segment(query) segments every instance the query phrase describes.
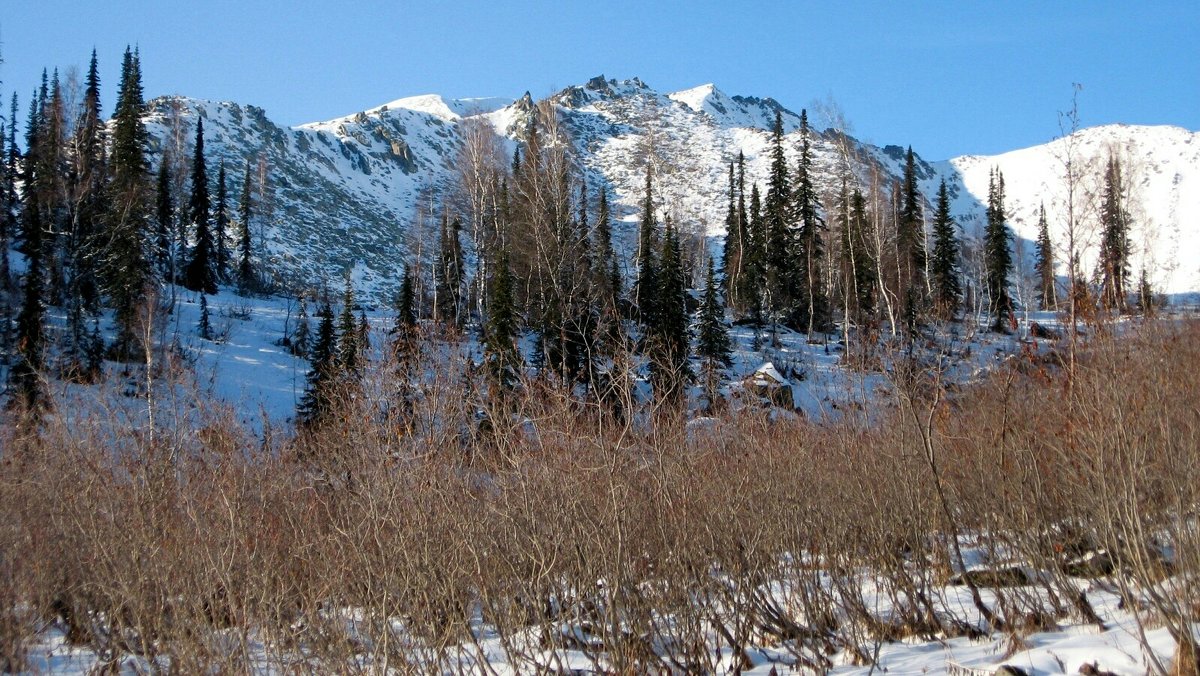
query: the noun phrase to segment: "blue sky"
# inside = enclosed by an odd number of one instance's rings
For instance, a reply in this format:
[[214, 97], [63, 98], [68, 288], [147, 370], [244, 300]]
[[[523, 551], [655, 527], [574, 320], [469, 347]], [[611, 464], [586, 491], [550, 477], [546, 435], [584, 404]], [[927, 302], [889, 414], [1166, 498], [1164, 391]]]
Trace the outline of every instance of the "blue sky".
[[282, 2], [181, 0], [133, 1], [0, 0], [0, 90], [5, 98], [15, 89], [25, 104], [44, 67], [84, 68], [93, 45], [99, 52], [107, 115], [111, 110], [121, 53], [128, 42], [140, 46], [147, 96], [174, 93], [260, 105], [279, 123], [296, 124], [344, 115], [408, 95], [439, 93], [449, 97], [543, 95], [602, 73], [617, 78], [638, 76], [663, 93], [712, 81], [726, 93], [774, 97], [793, 110], [831, 100], [838, 104], [857, 136], [878, 143], [910, 144], [928, 160], [969, 153], [994, 153], [1044, 142], [1058, 134], [1058, 112], [1069, 106], [1073, 83], [1081, 83], [1080, 112], [1085, 125], [1119, 122], [1200, 127], [1200, 2], [868, 2], [642, 1], [477, 2], [473, 1]]

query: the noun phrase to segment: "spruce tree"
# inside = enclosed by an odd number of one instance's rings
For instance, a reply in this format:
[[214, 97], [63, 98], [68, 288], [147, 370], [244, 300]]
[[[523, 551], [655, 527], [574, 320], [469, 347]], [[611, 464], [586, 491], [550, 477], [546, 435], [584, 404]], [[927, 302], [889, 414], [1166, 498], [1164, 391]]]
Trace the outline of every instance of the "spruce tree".
[[320, 423], [332, 407], [334, 389], [338, 380], [336, 358], [337, 336], [334, 325], [334, 316], [329, 301], [324, 301], [318, 313], [320, 319], [317, 335], [310, 357], [310, 369], [306, 377], [306, 391], [299, 405], [298, 416], [302, 424], [312, 427]]
[[1057, 308], [1055, 267], [1054, 256], [1044, 204], [1039, 209], [1038, 233], [1036, 243], [1035, 266], [1035, 273], [1039, 281], [1039, 305], [1042, 310], [1051, 310]]
[[757, 330], [763, 326], [766, 309], [765, 301], [766, 269], [767, 264], [766, 257], [767, 236], [765, 220], [762, 214], [760, 193], [757, 183], [752, 186], [748, 219], [750, 234], [748, 240], [750, 244], [747, 267], [745, 272], [746, 280], [744, 299], [746, 313]]
[[4, 120], [0, 118], [0, 291], [6, 291], [10, 286], [11, 282], [10, 278], [11, 274], [9, 252], [11, 235], [13, 230], [10, 226], [9, 213], [16, 207], [9, 202], [10, 186], [16, 180], [10, 176], [4, 150], [8, 137], [7, 126]]
[[1013, 267], [1012, 254], [1009, 247], [1011, 237], [1006, 222], [1004, 184], [1004, 177], [998, 169], [990, 176], [984, 247], [985, 264], [987, 269], [986, 282], [987, 290], [992, 303], [993, 329], [999, 332], [1006, 331], [1013, 315], [1013, 309], [1009, 286], [1009, 280]]
[[438, 320], [447, 324], [459, 325], [461, 321], [462, 290], [464, 279], [464, 264], [461, 242], [461, 222], [457, 217], [450, 222], [447, 214], [443, 212], [440, 235], [438, 259], [435, 266], [435, 313]]
[[365, 310], [360, 310], [358, 321], [357, 334], [357, 344], [359, 355], [359, 363], [365, 363], [369, 356], [371, 344], [370, 337], [370, 324], [365, 314]]
[[878, 271], [876, 262], [870, 253], [868, 235], [869, 225], [865, 198], [860, 190], [856, 188], [851, 197], [848, 229], [846, 234], [850, 241], [846, 247], [852, 252], [850, 260], [853, 271], [853, 278], [855, 290], [855, 322], [861, 322], [872, 315], [875, 309], [875, 289], [878, 278]]
[[[42, 102], [41, 125], [37, 132], [40, 138], [34, 161], [40, 165], [36, 172], [37, 182], [29, 187], [36, 199], [40, 199], [44, 232], [42, 236], [43, 264], [46, 274], [46, 300], [48, 304], [63, 306], [67, 289], [66, 268], [74, 252], [66, 250], [69, 215], [67, 187], [66, 128], [65, 110], [58, 72], [55, 68], [49, 89]], [[72, 353], [77, 351], [80, 328], [77, 311], [69, 314]]]
[[783, 130], [781, 113], [776, 111], [770, 150], [770, 169], [767, 191], [763, 205], [763, 215], [766, 238], [764, 244], [764, 270], [763, 288], [767, 309], [770, 313], [773, 326], [791, 310], [794, 299], [792, 292], [795, 288], [797, 276], [795, 269], [796, 260], [792, 228], [793, 216], [790, 181], [783, 144]]
[[753, 312], [758, 294], [757, 286], [758, 282], [755, 266], [761, 257], [757, 251], [758, 245], [755, 241], [753, 228], [747, 207], [745, 179], [745, 163], [744, 154], [739, 151], [736, 166], [736, 199], [734, 223], [738, 243], [739, 255], [732, 261], [735, 266], [733, 278], [727, 277], [725, 281], [730, 309], [738, 316], [743, 316]]
[[307, 358], [310, 352], [311, 332], [305, 296], [303, 294], [299, 296], [297, 323], [289, 339], [289, 347], [292, 354]]
[[99, 293], [97, 263], [100, 257], [98, 234], [108, 209], [107, 198], [108, 172], [100, 98], [100, 84], [96, 53], [93, 48], [87, 76], [82, 110], [75, 126], [75, 156], [71, 173], [73, 209], [70, 232], [70, 243], [72, 272], [69, 293], [73, 300], [73, 306], [83, 313], [94, 315], [99, 311]]
[[922, 200], [917, 183], [915, 155], [910, 146], [907, 150], [903, 177], [900, 187], [900, 211], [897, 226], [897, 244], [900, 274], [900, 289], [904, 298], [903, 314], [905, 326], [910, 332], [914, 330], [924, 307], [927, 288], [925, 274], [926, 257]]
[[602, 186], [599, 191], [597, 223], [594, 232], [594, 246], [595, 254], [593, 263], [595, 283], [603, 308], [615, 317], [622, 291], [622, 283], [612, 239], [612, 228], [610, 208], [606, 191]]
[[[23, 224], [26, 237], [26, 270], [23, 281], [22, 305], [17, 318], [17, 360], [9, 375], [15, 395], [11, 402], [36, 415], [48, 402], [42, 383], [46, 343], [45, 338], [45, 317], [42, 233], [42, 219], [38, 200], [30, 200], [23, 212]], [[26, 178], [31, 178], [32, 169], [27, 165]]]
[[200, 337], [210, 342], [213, 338], [210, 315], [207, 299], [207, 294], [200, 293], [200, 315], [198, 327]]
[[353, 379], [360, 375], [361, 363], [361, 353], [359, 345], [358, 328], [354, 314], [355, 297], [349, 275], [347, 277], [343, 296], [342, 309], [339, 317], [337, 329], [339, 336], [336, 352], [336, 361], [339, 371], [348, 378]]
[[15, 392], [10, 404], [35, 415], [48, 403], [42, 380], [45, 363], [46, 337], [45, 329], [46, 291], [47, 225], [45, 211], [50, 179], [47, 173], [50, 169], [44, 159], [47, 152], [44, 146], [49, 140], [45, 118], [45, 72], [43, 72], [43, 93], [33, 97], [26, 134], [26, 154], [21, 167], [21, 179], [25, 201], [19, 222], [21, 230], [21, 251], [25, 254], [26, 268], [22, 283], [22, 300], [17, 319], [16, 348], [17, 361], [9, 373], [9, 382]]
[[1124, 203], [1124, 190], [1120, 162], [1111, 154], [1107, 163], [1101, 200], [1101, 237], [1099, 257], [1100, 299], [1105, 308], [1120, 312], [1125, 310], [1129, 284], [1130, 262], [1129, 216]]
[[20, 232], [19, 214], [20, 210], [20, 196], [16, 187], [20, 172], [20, 154], [16, 138], [17, 130], [18, 98], [15, 92], [11, 95], [11, 103], [7, 135], [0, 138], [0, 155], [2, 155], [3, 181], [0, 185], [0, 236], [2, 240], [0, 248], [0, 290], [12, 289], [12, 282], [9, 249]]
[[1138, 310], [1144, 316], [1148, 317], [1153, 315], [1156, 309], [1157, 305], [1155, 296], [1145, 268], [1140, 271], [1138, 289]]
[[171, 180], [169, 164], [164, 153], [157, 176], [155, 259], [163, 279], [172, 283], [176, 282], [175, 255], [172, 245], [172, 234], [175, 222], [175, 210], [173, 198], [171, 194]]
[[406, 263], [404, 270], [401, 287], [398, 295], [397, 312], [393, 333], [397, 335], [408, 334], [416, 328], [417, 320], [416, 301], [412, 275]]
[[689, 348], [686, 278], [684, 272], [678, 236], [671, 219], [667, 217], [664, 229], [655, 296], [655, 320], [647, 329], [649, 339], [646, 354], [649, 360], [651, 379], [656, 395], [664, 400], [675, 401], [683, 394], [683, 387], [692, 375], [688, 360]]
[[639, 232], [637, 256], [638, 274], [634, 289], [634, 301], [637, 317], [643, 327], [643, 332], [656, 321], [657, 309], [655, 305], [657, 295], [658, 277], [656, 254], [657, 242], [655, 212], [653, 200], [653, 186], [650, 161], [647, 162], [644, 194]]
[[724, 321], [724, 312], [715, 280], [714, 265], [711, 256], [708, 261], [705, 290], [699, 311], [696, 352], [700, 359], [704, 376], [705, 391], [710, 407], [714, 407], [720, 380], [720, 370], [732, 365], [731, 354], [731, 343], [728, 331]]
[[195, 233], [195, 243], [190, 260], [184, 271], [184, 286], [190, 290], [213, 294], [217, 293], [217, 278], [214, 266], [214, 245], [212, 232], [210, 226], [210, 211], [211, 207], [208, 189], [208, 183], [204, 153], [203, 118], [198, 118], [192, 169], [192, 186], [189, 202], [188, 217]]
[[797, 169], [793, 206], [799, 222], [798, 238], [796, 250], [799, 269], [794, 284], [793, 297], [802, 298], [803, 302], [793, 313], [797, 326], [805, 326], [810, 337], [815, 330], [825, 330], [830, 322], [828, 300], [825, 289], [822, 265], [825, 254], [823, 230], [827, 227], [819, 212], [819, 201], [814, 183], [810, 141], [810, 133], [806, 110], [801, 111], [801, 154]]
[[929, 266], [935, 311], [941, 318], [950, 319], [956, 315], [961, 296], [961, 286], [959, 278], [959, 245], [954, 223], [951, 217], [947, 186], [943, 178], [939, 187], [933, 225], [934, 247]]
[[489, 312], [484, 335], [484, 361], [486, 370], [496, 392], [503, 392], [511, 389], [517, 379], [521, 365], [520, 352], [517, 345], [519, 317], [516, 310], [514, 296], [514, 282], [506, 250], [502, 248], [499, 253], [493, 273], [488, 282]]
[[137, 341], [135, 327], [137, 309], [154, 277], [152, 261], [148, 253], [148, 244], [153, 241], [151, 230], [152, 188], [145, 154], [149, 136], [142, 121], [143, 108], [140, 57], [127, 48], [123, 60], [117, 105], [112, 125], [109, 192], [109, 214], [98, 240], [103, 244], [102, 260], [99, 272], [103, 287], [115, 309], [117, 327], [116, 352], [125, 357], [132, 355]]
[[238, 208], [238, 277], [239, 287], [243, 293], [253, 290], [257, 287], [252, 259], [251, 219], [252, 215], [252, 184], [250, 163], [248, 159], [245, 164], [244, 178]]
[[725, 299], [730, 306], [736, 306], [740, 281], [740, 276], [744, 247], [744, 229], [738, 222], [737, 197], [737, 187], [734, 163], [728, 164], [728, 202], [725, 220], [725, 237], [722, 255], [722, 266]]
[[214, 262], [216, 279], [220, 282], [225, 281], [228, 277], [230, 257], [227, 245], [227, 240], [230, 221], [228, 207], [228, 191], [225, 164], [223, 159], [219, 165], [216, 202], [213, 223], [214, 228], [213, 237], [215, 244], [215, 257]]
[[417, 335], [417, 321], [416, 300], [412, 276], [406, 263], [396, 305], [396, 314], [393, 326], [390, 331], [392, 358], [399, 370], [402, 379], [407, 376], [407, 372], [414, 361]]

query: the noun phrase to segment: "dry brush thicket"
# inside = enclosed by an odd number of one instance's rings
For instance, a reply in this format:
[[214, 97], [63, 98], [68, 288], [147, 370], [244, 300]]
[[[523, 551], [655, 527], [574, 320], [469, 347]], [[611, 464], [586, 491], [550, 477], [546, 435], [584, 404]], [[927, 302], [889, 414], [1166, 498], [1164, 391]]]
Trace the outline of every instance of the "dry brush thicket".
[[[401, 407], [369, 393], [398, 390], [394, 366], [373, 370], [324, 426], [297, 435], [249, 434], [223, 414], [189, 415], [190, 425], [149, 434], [142, 425], [113, 425], [111, 415], [49, 416], [36, 439], [8, 424], [0, 470], [0, 645], [4, 668], [33, 664], [29, 648], [54, 625], [109, 666], [135, 655], [142, 665], [183, 673], [238, 672], [274, 665], [286, 671], [489, 671], [497, 656], [520, 670], [561, 670], [568, 650], [606, 671], [719, 672], [750, 663], [758, 646], [780, 647], [794, 664], [821, 672], [840, 649], [869, 664], [883, 640], [1003, 632], [1017, 636], [1067, 623], [1103, 623], [1083, 592], [1083, 577], [1122, 593], [1145, 628], [1166, 626], [1185, 643], [1200, 610], [1198, 534], [1200, 431], [1194, 375], [1200, 371], [1200, 326], [1156, 325], [1117, 340], [1097, 339], [1081, 353], [1072, 378], [1044, 355], [1018, 358], [980, 383], [949, 392], [930, 370], [896, 374], [894, 392], [871, 423], [779, 421], [751, 412], [733, 413], [699, 432], [664, 412], [651, 424], [629, 424], [544, 382], [527, 383], [481, 419], [465, 365], [442, 362]], [[996, 562], [967, 576], [956, 575], [967, 549], [993, 551]], [[969, 587], [972, 603], [949, 602], [955, 581]]]

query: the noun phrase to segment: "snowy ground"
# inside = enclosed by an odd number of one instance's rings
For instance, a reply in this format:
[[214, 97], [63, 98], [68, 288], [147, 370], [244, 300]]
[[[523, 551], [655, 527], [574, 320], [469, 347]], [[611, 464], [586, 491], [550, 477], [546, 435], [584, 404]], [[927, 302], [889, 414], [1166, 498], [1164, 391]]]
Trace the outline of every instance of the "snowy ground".
[[[830, 656], [833, 674], [990, 674], [1003, 664], [1019, 667], [1029, 674], [1073, 674], [1084, 664], [1098, 663], [1101, 669], [1118, 674], [1143, 674], [1150, 670], [1145, 645], [1162, 660], [1169, 660], [1175, 644], [1165, 629], [1149, 624], [1142, 642], [1138, 618], [1122, 607], [1116, 593], [1089, 580], [1077, 581], [1106, 623], [1104, 630], [1063, 620], [1057, 629], [1016, 638], [999, 634], [982, 639], [952, 638], [936, 641], [907, 640], [866, 646], [877, 653], [875, 669], [858, 665], [848, 651]], [[179, 289], [181, 301], [163, 329], [168, 342], [176, 342], [192, 364], [188, 390], [209, 393], [229, 404], [246, 427], [258, 430], [264, 417], [276, 424], [288, 424], [303, 391], [307, 364], [278, 343], [295, 325], [298, 307], [295, 300], [275, 298], [243, 298], [227, 289], [207, 300], [217, 340], [202, 340], [198, 334], [200, 311], [197, 295]], [[889, 382], [884, 374], [851, 371], [840, 365], [842, 352], [835, 336], [809, 343], [805, 336], [781, 329], [776, 345], [764, 332], [761, 350], [753, 350], [754, 330], [739, 326], [732, 331], [736, 347], [726, 392], [768, 361], [790, 384], [799, 411], [814, 420], [869, 403]], [[950, 370], [951, 379], [969, 380], [1023, 346], [1041, 347], [1027, 338], [1029, 321], [1058, 328], [1054, 315], [1038, 313], [1020, 317], [1020, 326], [1013, 335], [995, 335], [969, 321], [946, 328], [959, 334], [939, 336], [960, 360]], [[45, 626], [30, 654], [33, 672], [88, 673], [97, 665], [97, 656], [85, 649], [67, 644], [59, 626]], [[446, 667], [446, 671], [484, 671], [471, 661], [483, 657], [497, 673], [530, 672], [530, 663], [510, 664], [500, 641], [481, 619], [475, 623], [479, 646], [463, 646], [461, 661]], [[796, 660], [780, 646], [760, 646], [750, 651], [754, 674], [790, 672]], [[581, 651], [564, 651], [558, 654], [544, 653], [539, 660], [546, 669], [568, 668], [591, 672], [598, 665]], [[384, 344], [394, 317], [388, 308], [367, 308], [365, 313], [372, 325], [372, 345]], [[964, 587], [943, 587], [940, 602], [960, 616], [972, 615], [970, 600]], [[260, 644], [251, 649], [262, 672], [290, 671], [297, 665], [280, 665], [278, 655]], [[887, 614], [886, 601], [864, 576], [862, 595], [883, 617]], [[140, 673], [149, 666], [133, 657], [121, 663], [121, 673]], [[66, 398], [90, 393], [89, 387], [56, 385]], [[110, 381], [120, 378], [120, 366], [109, 362]], [[478, 354], [478, 345], [468, 340], [462, 349]], [[721, 664], [731, 671], [734, 658], [726, 653]], [[363, 668], [369, 671], [381, 667], [364, 658]], [[343, 611], [351, 625], [356, 613], [353, 609]], [[537, 630], [530, 629], [529, 641], [538, 640]], [[62, 316], [52, 316], [52, 323], [62, 326]], [[202, 402], [184, 401], [182, 406], [198, 406]], [[137, 398], [125, 398], [133, 408]]]
[[[304, 391], [308, 362], [292, 354], [280, 343], [295, 327], [299, 308], [297, 300], [273, 297], [247, 298], [227, 289], [207, 298], [215, 340], [203, 340], [199, 334], [199, 295], [178, 287], [178, 311], [167, 316], [158, 339], [178, 345], [191, 365], [188, 385], [200, 393], [211, 394], [236, 411], [241, 422], [256, 430], [265, 418], [277, 425], [290, 423]], [[812, 420], [838, 416], [849, 410], [865, 410], [889, 385], [885, 374], [847, 369], [842, 364], [843, 350], [839, 334], [822, 335], [810, 342], [806, 336], [779, 326], [773, 341], [770, 328], [761, 329], [756, 350], [753, 328], [741, 326], [730, 329], [735, 352], [722, 391], [727, 396], [738, 396], [742, 382], [768, 363], [789, 383], [797, 410]], [[1029, 321], [1060, 329], [1058, 317], [1052, 313], [1032, 313], [1018, 317], [1018, 328], [1011, 336], [988, 332], [986, 318], [933, 328], [938, 345], [953, 357], [948, 363], [947, 377], [958, 382], [968, 381], [1018, 351], [1023, 343], [1041, 349], [1046, 342], [1028, 339]], [[372, 327], [371, 344], [377, 348], [386, 343], [395, 317], [391, 309], [366, 304], [364, 310]], [[458, 347], [478, 361], [481, 357], [478, 343], [470, 338]], [[56, 384], [66, 397], [93, 389]], [[701, 403], [701, 386], [691, 389], [694, 412]], [[316, 334], [315, 304], [308, 306], [310, 328]], [[50, 322], [61, 329], [66, 318], [52, 311]], [[108, 363], [109, 381], [122, 370], [119, 365]], [[523, 348], [532, 350], [532, 340], [524, 340]], [[111, 337], [111, 316], [104, 321]], [[700, 373], [699, 363], [693, 363], [693, 372]]]
[[[869, 642], [859, 646], [876, 663], [872, 668], [845, 649], [828, 656], [830, 666], [824, 673], [850, 676], [880, 673], [961, 676], [992, 675], [1002, 666], [1017, 667], [1030, 676], [1080, 673], [1085, 665], [1096, 665], [1101, 672], [1122, 676], [1135, 676], [1154, 672], [1151, 654], [1163, 665], [1170, 665], [1176, 646], [1168, 631], [1147, 618], [1127, 611], [1112, 588], [1097, 582], [1080, 579], [1076, 582], [1105, 623], [1104, 628], [1061, 620], [1054, 629], [1018, 636], [1000, 633], [975, 639], [962, 637], [933, 640], [912, 639]], [[442, 663], [442, 673], [605, 673], [606, 665], [600, 643], [591, 655], [581, 650], [549, 650], [539, 647], [542, 629], [532, 628], [522, 635], [506, 637], [510, 646], [521, 646], [522, 657], [514, 663], [494, 629], [479, 617], [478, 609], [472, 626], [476, 642], [451, 648], [438, 659], [430, 649], [432, 664]], [[92, 674], [100, 662], [93, 651], [68, 644], [59, 625], [46, 626], [28, 653], [32, 673]], [[738, 672], [733, 654], [714, 633], [710, 650], [721, 653], [716, 673], [776, 674], [809, 673], [784, 646], [755, 646], [746, 650], [752, 668]], [[251, 631], [250, 660], [255, 673], [296, 673], [315, 669], [304, 655], [255, 639]], [[940, 606], [982, 627], [965, 586], [948, 586], [937, 591]], [[885, 596], [864, 576], [861, 590], [866, 603], [880, 619], [888, 617], [889, 607]], [[121, 674], [147, 673], [152, 670], [144, 658], [130, 656], [117, 661]], [[356, 671], [368, 673], [404, 673], [394, 667], [387, 670], [367, 652], [359, 657]], [[345, 608], [335, 612], [351, 636], [357, 635], [356, 626], [365, 620], [360, 610]], [[597, 641], [577, 625], [565, 620], [554, 629], [586, 641]], [[403, 621], [393, 620], [393, 631], [403, 635]], [[994, 596], [984, 589], [984, 601], [992, 604]], [[360, 636], [359, 645], [370, 645], [369, 639]], [[1038, 589], [1026, 588], [1026, 593], [1039, 594]], [[1200, 624], [1194, 624], [1193, 631], [1200, 633]]]

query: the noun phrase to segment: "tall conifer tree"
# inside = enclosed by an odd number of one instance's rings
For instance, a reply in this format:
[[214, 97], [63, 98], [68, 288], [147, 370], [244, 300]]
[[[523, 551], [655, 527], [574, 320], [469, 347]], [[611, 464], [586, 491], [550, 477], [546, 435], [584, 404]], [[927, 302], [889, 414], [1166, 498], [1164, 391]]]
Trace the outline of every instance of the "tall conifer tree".
[[763, 292], [773, 325], [789, 312], [793, 304], [796, 275], [795, 268], [796, 260], [792, 229], [793, 221], [790, 180], [783, 143], [783, 129], [781, 113], [776, 111], [770, 150], [770, 169], [767, 191], [763, 205], [763, 214], [766, 236], [764, 244], [764, 271]]
[[306, 390], [299, 406], [298, 415], [301, 422], [310, 427], [318, 425], [332, 408], [333, 394], [338, 378], [337, 356], [336, 352], [337, 336], [334, 324], [334, 314], [327, 299], [322, 304], [318, 312], [320, 320], [317, 334], [310, 357], [310, 369], [306, 377]]
[[189, 200], [188, 218], [195, 232], [195, 242], [190, 260], [184, 271], [184, 286], [191, 290], [210, 294], [217, 293], [217, 276], [215, 270], [213, 234], [210, 226], [211, 208], [204, 151], [203, 118], [198, 118], [192, 168], [192, 187]]
[[336, 352], [336, 361], [340, 372], [350, 379], [356, 379], [361, 371], [361, 353], [358, 336], [358, 327], [354, 314], [355, 297], [353, 288], [349, 275], [347, 275], [343, 297], [342, 308], [339, 318], [337, 328], [339, 336]]
[[703, 371], [705, 392], [709, 402], [710, 408], [715, 406], [720, 378], [721, 369], [729, 367], [732, 363], [731, 356], [731, 342], [724, 319], [724, 313], [715, 279], [713, 262], [710, 256], [708, 262], [705, 289], [699, 312], [696, 351], [700, 359]]
[[100, 275], [105, 290], [114, 308], [118, 331], [116, 346], [118, 354], [129, 357], [136, 345], [136, 322], [137, 308], [144, 298], [144, 292], [154, 279], [152, 262], [148, 249], [153, 239], [151, 232], [153, 186], [150, 179], [146, 157], [148, 134], [142, 120], [144, 105], [142, 91], [140, 57], [127, 47], [124, 57], [116, 110], [112, 126], [112, 148], [110, 157], [109, 212], [100, 241], [104, 246]]
[[690, 380], [692, 373], [688, 362], [689, 346], [686, 280], [677, 232], [669, 216], [665, 223], [655, 296], [655, 309], [654, 322], [647, 326], [648, 342], [646, 352], [649, 362], [651, 378], [656, 395], [666, 400], [675, 401], [683, 394], [683, 387]]
[[1009, 288], [1009, 280], [1013, 266], [1012, 255], [1009, 245], [1011, 237], [1006, 223], [1004, 178], [1000, 170], [995, 170], [990, 177], [984, 248], [985, 262], [987, 270], [987, 290], [992, 303], [993, 329], [999, 332], [1006, 331], [1011, 320], [1013, 311], [1012, 301]]
[[484, 337], [484, 359], [486, 370], [496, 392], [503, 392], [511, 389], [517, 378], [521, 364], [520, 353], [517, 346], [519, 318], [516, 311], [513, 290], [514, 283], [506, 250], [502, 248], [497, 259], [495, 268], [488, 284], [489, 312]]
[[1106, 167], [1101, 205], [1101, 237], [1099, 259], [1100, 298], [1104, 307], [1123, 312], [1126, 306], [1126, 298], [1129, 288], [1130, 262], [1129, 214], [1125, 206], [1121, 167], [1119, 160], [1110, 154]]
[[644, 195], [637, 250], [638, 277], [634, 289], [634, 301], [638, 318], [644, 328], [656, 321], [656, 289], [658, 281], [656, 244], [657, 240], [651, 165], [647, 160]]
[[252, 259], [252, 239], [251, 235], [252, 201], [252, 182], [250, 162], [246, 160], [241, 194], [238, 207], [238, 278], [239, 286], [243, 292], [252, 290], [257, 287]]
[[230, 218], [229, 217], [228, 192], [225, 164], [223, 160], [219, 164], [216, 201], [213, 222], [213, 238], [215, 245], [215, 256], [214, 263], [216, 280], [224, 282], [228, 277], [230, 257], [227, 242]]
[[814, 183], [809, 126], [806, 109], [801, 112], [801, 153], [797, 169], [793, 206], [799, 222], [796, 251], [798, 268], [791, 295], [799, 301], [797, 309], [793, 313], [798, 326], [804, 326], [810, 336], [816, 330], [825, 330], [830, 322], [828, 299], [826, 294], [822, 266], [825, 255], [823, 230], [827, 227], [819, 211], [819, 201]]
[[1036, 241], [1035, 272], [1039, 281], [1039, 305], [1042, 310], [1051, 310], [1057, 307], [1055, 268], [1054, 256], [1044, 204], [1039, 207], [1038, 235]]
[[957, 311], [961, 296], [961, 286], [959, 278], [959, 245], [954, 223], [951, 217], [948, 192], [945, 180], [942, 180], [939, 187], [933, 225], [934, 247], [929, 266], [933, 298], [936, 311], [939, 316], [946, 319], [953, 318]]

